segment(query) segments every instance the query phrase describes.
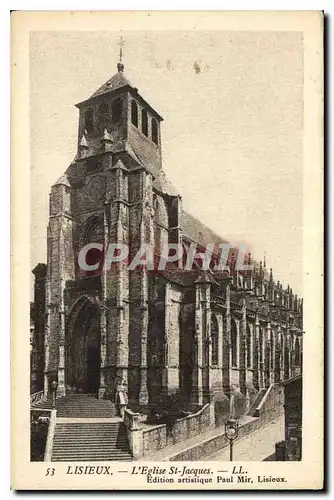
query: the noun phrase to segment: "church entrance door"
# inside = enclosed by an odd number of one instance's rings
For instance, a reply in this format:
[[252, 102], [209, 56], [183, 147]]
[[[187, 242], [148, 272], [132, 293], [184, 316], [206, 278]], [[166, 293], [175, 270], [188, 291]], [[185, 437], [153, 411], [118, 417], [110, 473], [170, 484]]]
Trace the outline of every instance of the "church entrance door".
[[100, 351], [99, 347], [95, 345], [92, 345], [87, 347], [87, 393], [95, 393], [98, 391], [100, 382]]
[[66, 356], [66, 384], [67, 388], [74, 392], [83, 393], [98, 393], [100, 382], [100, 315], [98, 305], [86, 297], [82, 297], [73, 308], [69, 318], [66, 336], [66, 344], [65, 348]]

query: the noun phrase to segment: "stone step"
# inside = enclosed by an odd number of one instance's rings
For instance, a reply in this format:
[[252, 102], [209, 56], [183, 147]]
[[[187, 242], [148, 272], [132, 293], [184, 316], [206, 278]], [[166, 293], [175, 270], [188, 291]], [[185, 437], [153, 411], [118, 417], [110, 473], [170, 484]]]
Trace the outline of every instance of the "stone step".
[[128, 455], [112, 455], [114, 456], [98, 457], [99, 458], [93, 457], [88, 456], [90, 457], [85, 456], [81, 457], [73, 456], [74, 457], [68, 456], [66, 456], [52, 457], [52, 462], [70, 462], [74, 461], [87, 462], [96, 461], [100, 462], [105, 461], [121, 461], [123, 462], [132, 461], [132, 457]]
[[132, 460], [125, 425], [121, 422], [97, 422], [92, 423], [88, 422], [74, 422], [68, 423], [56, 423], [52, 454], [52, 461], [87, 461], [92, 460], [96, 461], [103, 460], [124, 460], [128, 461]]
[[129, 452], [125, 450], [118, 450], [112, 449], [106, 450], [75, 450], [74, 449], [70, 450], [58, 451], [52, 454], [53, 457], [64, 456], [69, 456], [78, 457], [86, 456], [86, 455], [91, 457], [94, 456], [99, 456], [103, 457], [107, 456], [112, 457], [112, 456], [127, 455], [131, 456]]
[[95, 436], [94, 438], [86, 439], [82, 436], [78, 435], [61, 435], [57, 434], [54, 439], [54, 444], [61, 442], [66, 446], [66, 444], [81, 443], [85, 443], [89, 444], [97, 441], [102, 443], [112, 443], [110, 444], [116, 443], [118, 444], [123, 442], [127, 443], [127, 437], [125, 436], [120, 438], [119, 436], [115, 435], [116, 436], [111, 436], [107, 438], [104, 436]]
[[116, 451], [129, 452], [129, 448], [127, 443], [119, 444], [116, 445], [111, 443], [106, 444], [102, 445], [101, 443], [97, 444], [89, 445], [82, 443], [81, 444], [75, 443], [68, 444], [68, 446], [65, 446], [60, 443], [53, 446], [53, 453], [67, 453], [75, 449], [75, 452], [78, 453], [82, 451], [83, 453], [94, 451], [99, 452], [99, 451], [103, 452], [104, 451], [108, 452], [112, 450], [112, 451]]

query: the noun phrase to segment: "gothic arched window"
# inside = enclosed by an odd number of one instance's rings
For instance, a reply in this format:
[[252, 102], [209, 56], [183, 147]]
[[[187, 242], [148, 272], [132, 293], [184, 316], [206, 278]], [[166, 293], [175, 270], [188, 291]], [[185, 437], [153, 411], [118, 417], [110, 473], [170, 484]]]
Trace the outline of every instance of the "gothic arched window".
[[272, 331], [270, 333], [270, 366], [272, 370], [274, 367], [274, 335]]
[[235, 321], [232, 321], [231, 324], [231, 361], [232, 367], [237, 367], [237, 330], [236, 326]]
[[92, 131], [94, 127], [94, 117], [93, 110], [90, 108], [86, 110], [85, 115], [85, 128], [88, 133], [92, 132]]
[[102, 132], [107, 128], [108, 124], [108, 120], [109, 110], [107, 103], [102, 103], [99, 108], [98, 111], [98, 115], [99, 127], [100, 133], [104, 133]]
[[218, 322], [216, 317], [213, 313], [211, 316], [211, 348], [212, 346], [211, 353], [211, 364], [214, 365], [218, 365], [219, 363], [219, 333]]
[[144, 135], [148, 136], [148, 118], [146, 110], [142, 109], [141, 115], [142, 121], [142, 131]]
[[122, 99], [120, 98], [116, 98], [112, 103], [112, 119], [113, 123], [119, 122], [122, 116]]
[[[82, 237], [82, 246], [86, 245], [90, 243], [95, 243], [104, 244], [104, 233], [103, 216], [99, 215], [95, 215], [90, 218], [87, 222]], [[103, 263], [103, 253], [97, 248], [91, 248], [86, 255], [86, 263], [91, 266], [95, 265], [99, 263], [97, 270], [89, 271], [84, 272], [87, 276], [91, 276], [99, 274], [101, 267]]]
[[156, 144], [158, 145], [158, 126], [157, 122], [155, 118], [152, 118], [151, 122], [152, 134], [152, 141]]
[[262, 363], [263, 363], [263, 330], [264, 329], [260, 328], [259, 337], [259, 362]]
[[136, 102], [137, 101], [132, 100], [131, 103], [131, 120], [132, 124], [138, 127], [138, 106]]
[[91, 217], [87, 220], [86, 225], [83, 232], [82, 239], [82, 245], [85, 245], [89, 243], [104, 243], [104, 234], [103, 215], [97, 214]]
[[299, 338], [296, 338], [295, 345], [295, 364], [296, 366], [300, 366], [300, 345]]
[[247, 368], [251, 368], [252, 364], [252, 351], [251, 334], [249, 325], [247, 323], [246, 332], [246, 339], [247, 357]]

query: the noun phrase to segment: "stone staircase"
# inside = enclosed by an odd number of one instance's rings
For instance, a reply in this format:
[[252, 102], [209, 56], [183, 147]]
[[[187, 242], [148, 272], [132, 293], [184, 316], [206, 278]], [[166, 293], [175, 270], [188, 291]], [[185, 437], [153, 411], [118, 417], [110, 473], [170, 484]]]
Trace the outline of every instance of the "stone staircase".
[[52, 461], [131, 461], [132, 457], [130, 451], [125, 425], [121, 422], [104, 422], [100, 420], [99, 422], [82, 422], [61, 423], [57, 422], [54, 437], [52, 451]]
[[[57, 399], [56, 402], [57, 417], [76, 418], [109, 418], [118, 416], [118, 413], [115, 404], [108, 400], [98, 399], [95, 395], [85, 394], [72, 394], [74, 395], [65, 396]], [[34, 408], [45, 409], [52, 409], [52, 399], [47, 400], [33, 405]]]
[[267, 391], [267, 389], [263, 389], [259, 391], [255, 399], [249, 409], [247, 415], [250, 416], [255, 417], [256, 410], [258, 406], [262, 400]]
[[[118, 415], [115, 404], [108, 400], [98, 399], [95, 395], [85, 394], [73, 394], [56, 399], [56, 407], [57, 413], [55, 430], [53, 439], [51, 461], [132, 461], [125, 424]], [[52, 408], [52, 399], [32, 404], [32, 408], [47, 409]]]

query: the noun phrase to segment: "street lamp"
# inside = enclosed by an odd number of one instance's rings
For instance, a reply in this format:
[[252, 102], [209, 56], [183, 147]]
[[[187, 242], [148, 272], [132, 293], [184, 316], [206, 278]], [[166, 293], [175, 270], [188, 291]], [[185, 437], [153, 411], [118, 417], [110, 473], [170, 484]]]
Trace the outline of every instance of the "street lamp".
[[238, 435], [238, 430], [239, 426], [238, 421], [232, 418], [231, 419], [227, 419], [225, 422], [225, 434], [228, 440], [229, 440], [230, 450], [230, 461], [234, 460], [233, 459], [233, 442], [237, 439]]
[[58, 385], [56, 380], [52, 381], [51, 384], [52, 398], [53, 404], [53, 408], [55, 408], [56, 404], [56, 397], [57, 387]]

